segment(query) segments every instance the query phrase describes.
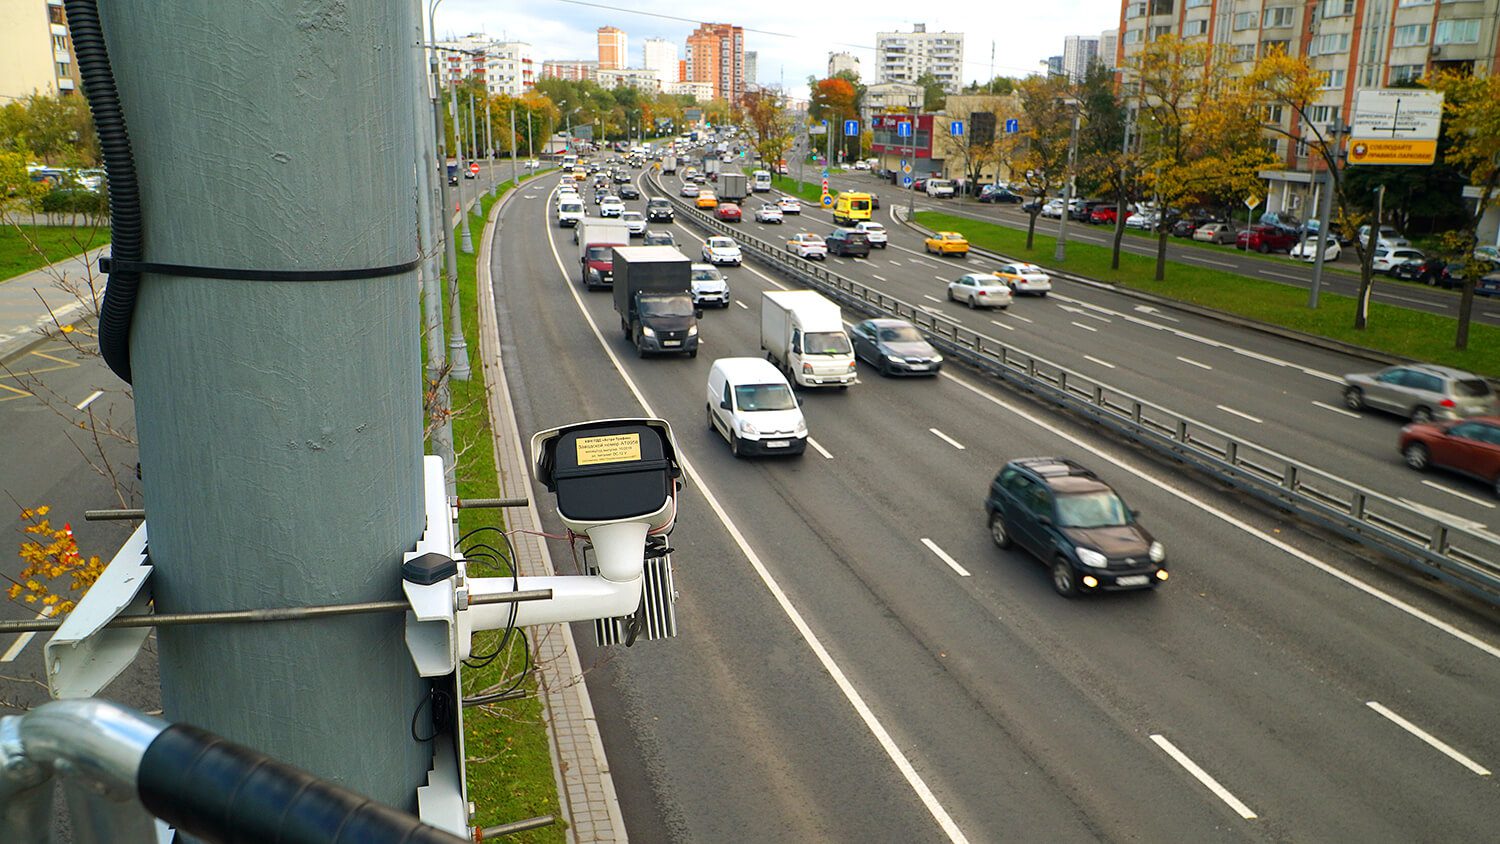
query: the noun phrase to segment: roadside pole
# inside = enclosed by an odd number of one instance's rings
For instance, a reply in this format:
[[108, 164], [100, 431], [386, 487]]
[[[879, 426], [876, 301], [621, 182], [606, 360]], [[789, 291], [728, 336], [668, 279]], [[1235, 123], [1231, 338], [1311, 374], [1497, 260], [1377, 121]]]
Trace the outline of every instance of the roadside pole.
[[[273, 281], [269, 273], [370, 269], [405, 265], [417, 258], [418, 182], [413, 159], [420, 129], [413, 103], [420, 67], [411, 36], [421, 31], [414, 3], [343, 5], [336, 20], [309, 21], [302, 3], [199, 3], [193, 25], [214, 38], [186, 38], [137, 1], [107, 17], [115, 72], [142, 186], [142, 214], [153, 232], [146, 258], [157, 263], [247, 270], [248, 281], [144, 273], [130, 339], [139, 451], [150, 526], [151, 586], [156, 613], [185, 613], [403, 599], [399, 565], [423, 532], [421, 368], [415, 269], [349, 280]], [[413, 811], [432, 759], [432, 746], [411, 739], [432, 732], [427, 688], [405, 650], [402, 614], [380, 613], [320, 620], [160, 627], [156, 632], [164, 718], [209, 730], [402, 810]], [[317, 55], [319, 85], [293, 84]], [[343, 137], [359, 126], [357, 155], [328, 140]], [[242, 131], [246, 125], [276, 126], [274, 136]], [[239, 174], [243, 179], [202, 178], [212, 171]]]
[[[469, 95], [469, 114], [470, 158], [471, 162], [476, 160], [480, 151], [478, 144], [477, 121], [477, 115], [472, 90]], [[489, 180], [493, 183], [493, 160], [486, 160], [485, 173]], [[478, 202], [478, 194], [486, 191], [475, 190], [475, 201]], [[480, 181], [476, 173], [476, 184]]]
[[[472, 149], [465, 155], [464, 135], [460, 119], [460, 114], [457, 103], [457, 91], [456, 82], [450, 79], [450, 108], [459, 168], [459, 201], [457, 211], [460, 217], [461, 249], [466, 255], [474, 253], [463, 189], [467, 174], [468, 160], [472, 155]], [[456, 282], [450, 294], [453, 298], [452, 307], [457, 311]]]
[[[449, 328], [448, 348], [450, 378], [460, 381], [468, 381], [471, 376], [466, 343], [462, 328], [459, 288], [451, 211], [452, 205], [448, 205], [442, 216], [441, 224], [448, 240], [447, 284]], [[449, 102], [459, 174], [457, 211], [459, 217], [463, 252], [473, 254], [473, 248], [468, 221], [469, 215], [464, 205], [463, 187], [466, 164], [462, 154], [463, 136], [458, 119], [456, 83], [450, 82]]]
[[[1081, 103], [1072, 100], [1073, 116], [1070, 138], [1068, 165], [1064, 182], [1063, 204], [1059, 220], [1059, 229], [1055, 243], [1054, 262], [1061, 263], [1065, 261], [1066, 253], [1067, 224], [1071, 214], [1071, 203], [1073, 196], [1073, 183], [1075, 179], [1077, 146], [1081, 113]], [[1159, 215], [1158, 226], [1162, 222]]]
[[514, 103], [512, 103], [510, 110], [510, 129], [509, 142], [511, 158], [511, 164], [513, 187], [519, 186], [519, 178], [517, 168], [517, 158], [516, 141], [517, 137], [515, 127], [515, 114]]
[[[1315, 256], [1308, 303], [1308, 307], [1315, 309], [1319, 306], [1319, 297], [1325, 261], [1326, 241], [1332, 230], [1332, 202], [1336, 181], [1333, 171], [1329, 169], [1326, 173], [1319, 200], [1319, 240]], [[1337, 166], [1341, 150], [1344, 125], [1341, 109], [1336, 108], [1333, 132], [1333, 166]]]
[[[445, 161], [437, 154], [437, 137], [421, 128], [432, 110], [426, 101], [429, 94], [429, 78], [419, 72], [412, 102], [417, 133], [417, 177], [421, 207], [418, 216], [418, 241], [422, 255], [419, 273], [422, 291], [423, 331], [426, 353], [426, 389], [432, 392], [432, 411], [428, 422], [433, 450], [443, 459], [445, 490], [450, 497], [456, 497], [455, 457], [451, 415], [451, 400], [445, 365], [441, 267], [437, 236], [439, 213], [443, 204], [433, 177], [445, 182], [446, 174]], [[418, 43], [424, 43], [419, 19], [417, 31]]]
[[[491, 183], [490, 192], [492, 197], [496, 195], [496, 190], [499, 182], [494, 178], [493, 170], [496, 151], [493, 142], [493, 138], [491, 114], [491, 101], [487, 91], [485, 103], [486, 109], [485, 140], [486, 156], [490, 163], [491, 175]], [[512, 148], [512, 158], [514, 158], [514, 152]]]

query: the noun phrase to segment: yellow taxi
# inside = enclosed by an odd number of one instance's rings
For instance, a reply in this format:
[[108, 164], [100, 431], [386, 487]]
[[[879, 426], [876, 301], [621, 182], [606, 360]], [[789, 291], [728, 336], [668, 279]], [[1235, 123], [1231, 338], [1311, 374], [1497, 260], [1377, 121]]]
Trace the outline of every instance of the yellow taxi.
[[719, 203], [715, 193], [708, 191], [701, 191], [698, 195], [696, 201], [696, 207], [711, 210], [716, 209]]
[[942, 255], [956, 255], [964, 258], [969, 250], [969, 243], [962, 234], [950, 231], [940, 231], [925, 239], [924, 244], [927, 252]]
[[587, 175], [585, 171], [582, 167], [576, 167], [573, 173], [573, 177], [575, 181], [581, 182], [587, 180]]

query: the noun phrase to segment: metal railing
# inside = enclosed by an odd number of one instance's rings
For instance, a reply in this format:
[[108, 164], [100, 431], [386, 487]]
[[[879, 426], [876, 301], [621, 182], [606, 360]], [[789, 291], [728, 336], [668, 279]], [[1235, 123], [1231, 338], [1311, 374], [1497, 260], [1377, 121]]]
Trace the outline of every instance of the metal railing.
[[817, 290], [863, 314], [904, 318], [923, 331], [941, 352], [1010, 385], [1087, 418], [1133, 441], [1201, 470], [1215, 478], [1476, 595], [1492, 605], [1500, 605], [1500, 536], [1446, 522], [1428, 512], [1214, 427], [973, 330], [926, 306], [915, 305], [829, 270], [716, 219], [665, 189], [651, 176], [656, 191], [672, 200], [686, 219], [706, 230], [733, 237], [742, 249], [785, 276]]

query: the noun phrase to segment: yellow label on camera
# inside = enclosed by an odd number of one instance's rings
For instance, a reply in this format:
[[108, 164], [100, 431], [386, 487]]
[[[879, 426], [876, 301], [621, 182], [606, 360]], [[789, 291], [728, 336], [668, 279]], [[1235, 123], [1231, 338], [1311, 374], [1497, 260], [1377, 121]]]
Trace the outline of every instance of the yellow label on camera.
[[605, 436], [580, 438], [575, 442], [577, 463], [580, 466], [641, 460], [640, 435], [636, 433]]

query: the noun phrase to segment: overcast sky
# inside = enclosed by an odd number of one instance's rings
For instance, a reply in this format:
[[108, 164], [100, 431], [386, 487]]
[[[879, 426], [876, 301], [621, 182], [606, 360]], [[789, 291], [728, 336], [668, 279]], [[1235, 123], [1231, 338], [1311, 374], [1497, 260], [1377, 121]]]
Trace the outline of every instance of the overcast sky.
[[918, 3], [869, 0], [859, 3], [787, 3], [751, 4], [714, 0], [692, 3], [665, 0], [626, 0], [609, 9], [554, 0], [528, 0], [524, 3], [487, 0], [443, 0], [435, 16], [439, 37], [481, 31], [497, 38], [530, 42], [536, 60], [596, 58], [596, 29], [609, 24], [627, 32], [631, 66], [640, 66], [644, 39], [661, 37], [676, 43], [680, 59], [686, 37], [700, 21], [736, 24], [746, 29], [746, 50], [759, 52], [759, 84], [775, 84], [784, 79], [793, 96], [806, 97], [806, 77], [824, 75], [829, 51], [849, 51], [860, 58], [864, 81], [873, 82], [873, 49], [876, 31], [911, 30], [913, 23], [926, 23], [928, 32], [946, 30], [965, 34], [965, 80], [983, 80], [989, 76], [994, 42], [994, 74], [1016, 76], [1036, 72], [1047, 56], [1061, 54], [1065, 35], [1096, 35], [1118, 25], [1119, 0], [1053, 0], [1041, 3], [1001, 0], [984, 4], [950, 0], [941, 14], [914, 15]]

